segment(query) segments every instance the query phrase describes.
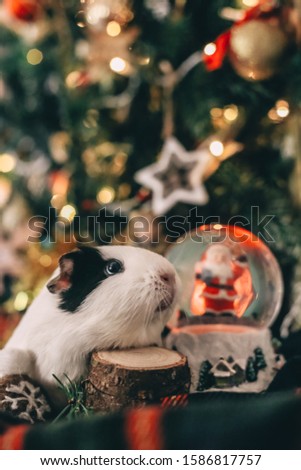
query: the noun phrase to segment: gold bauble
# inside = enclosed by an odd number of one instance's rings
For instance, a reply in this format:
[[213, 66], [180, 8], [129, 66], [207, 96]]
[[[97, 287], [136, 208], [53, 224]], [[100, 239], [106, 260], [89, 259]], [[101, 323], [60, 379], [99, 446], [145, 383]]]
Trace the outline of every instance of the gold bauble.
[[251, 20], [244, 24], [235, 26], [231, 30], [231, 34], [229, 50], [229, 59], [236, 72], [242, 77], [248, 80], [264, 80], [269, 78], [277, 72], [290, 46], [290, 42], [288, 36], [280, 29], [279, 24], [270, 23], [262, 20]]

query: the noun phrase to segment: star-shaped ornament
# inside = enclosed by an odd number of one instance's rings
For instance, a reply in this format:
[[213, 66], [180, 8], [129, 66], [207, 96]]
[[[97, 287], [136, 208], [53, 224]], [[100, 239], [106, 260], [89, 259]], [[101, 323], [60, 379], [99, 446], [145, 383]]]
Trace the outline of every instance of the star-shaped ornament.
[[198, 149], [190, 152], [186, 151], [175, 137], [169, 137], [165, 142], [158, 162], [142, 169], [135, 174], [135, 180], [140, 184], [152, 190], [153, 194], [152, 201], [152, 209], [155, 215], [159, 215], [164, 214], [179, 202], [192, 204], [203, 205], [208, 202], [208, 194], [202, 183], [204, 174], [209, 162], [212, 157], [209, 151], [205, 148]]

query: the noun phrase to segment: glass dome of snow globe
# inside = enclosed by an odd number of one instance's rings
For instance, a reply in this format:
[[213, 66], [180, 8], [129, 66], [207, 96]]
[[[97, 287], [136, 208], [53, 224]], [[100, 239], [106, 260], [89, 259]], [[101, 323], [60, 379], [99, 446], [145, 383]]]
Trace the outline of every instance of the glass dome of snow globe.
[[168, 251], [167, 258], [175, 267], [182, 282], [182, 293], [179, 304], [178, 321], [177, 326], [194, 325], [206, 325], [212, 329], [221, 327], [230, 329], [234, 327], [244, 329], [245, 327], [258, 328], [269, 327], [275, 319], [280, 309], [283, 295], [283, 283], [280, 268], [276, 259], [266, 244], [251, 232], [237, 226], [214, 224], [201, 226], [183, 237]]

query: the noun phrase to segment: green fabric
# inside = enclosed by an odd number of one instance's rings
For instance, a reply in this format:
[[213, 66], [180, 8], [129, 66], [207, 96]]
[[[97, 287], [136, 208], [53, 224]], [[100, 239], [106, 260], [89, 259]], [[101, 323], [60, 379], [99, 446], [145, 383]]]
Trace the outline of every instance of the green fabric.
[[81, 449], [85, 450], [102, 449], [120, 449], [124, 448], [123, 430], [123, 419], [122, 415], [109, 415], [105, 416], [91, 417], [78, 419], [71, 421], [54, 424], [37, 425], [32, 427], [25, 440], [25, 448], [33, 450], [38, 449]]
[[[189, 405], [184, 408], [163, 410], [162, 423], [165, 445], [166, 449], [301, 449], [301, 398], [294, 396], [292, 392], [272, 393], [262, 395], [214, 393], [191, 396]], [[111, 415], [82, 418], [72, 422], [64, 422], [53, 425], [49, 424], [33, 426], [26, 436], [25, 449], [127, 449], [127, 441], [124, 435], [124, 414], [113, 414]]]

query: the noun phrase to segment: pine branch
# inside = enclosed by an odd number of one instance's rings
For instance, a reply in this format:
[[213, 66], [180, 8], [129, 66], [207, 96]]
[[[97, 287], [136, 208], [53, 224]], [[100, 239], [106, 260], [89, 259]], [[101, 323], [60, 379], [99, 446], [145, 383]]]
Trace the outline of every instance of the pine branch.
[[69, 419], [73, 419], [82, 415], [89, 416], [93, 411], [85, 406], [85, 400], [83, 382], [82, 378], [79, 382], [72, 381], [65, 373], [66, 384], [61, 380], [54, 374], [53, 375], [54, 379], [58, 382], [58, 389], [62, 391], [66, 398], [67, 404], [54, 420], [53, 423], [55, 423], [64, 418]]

